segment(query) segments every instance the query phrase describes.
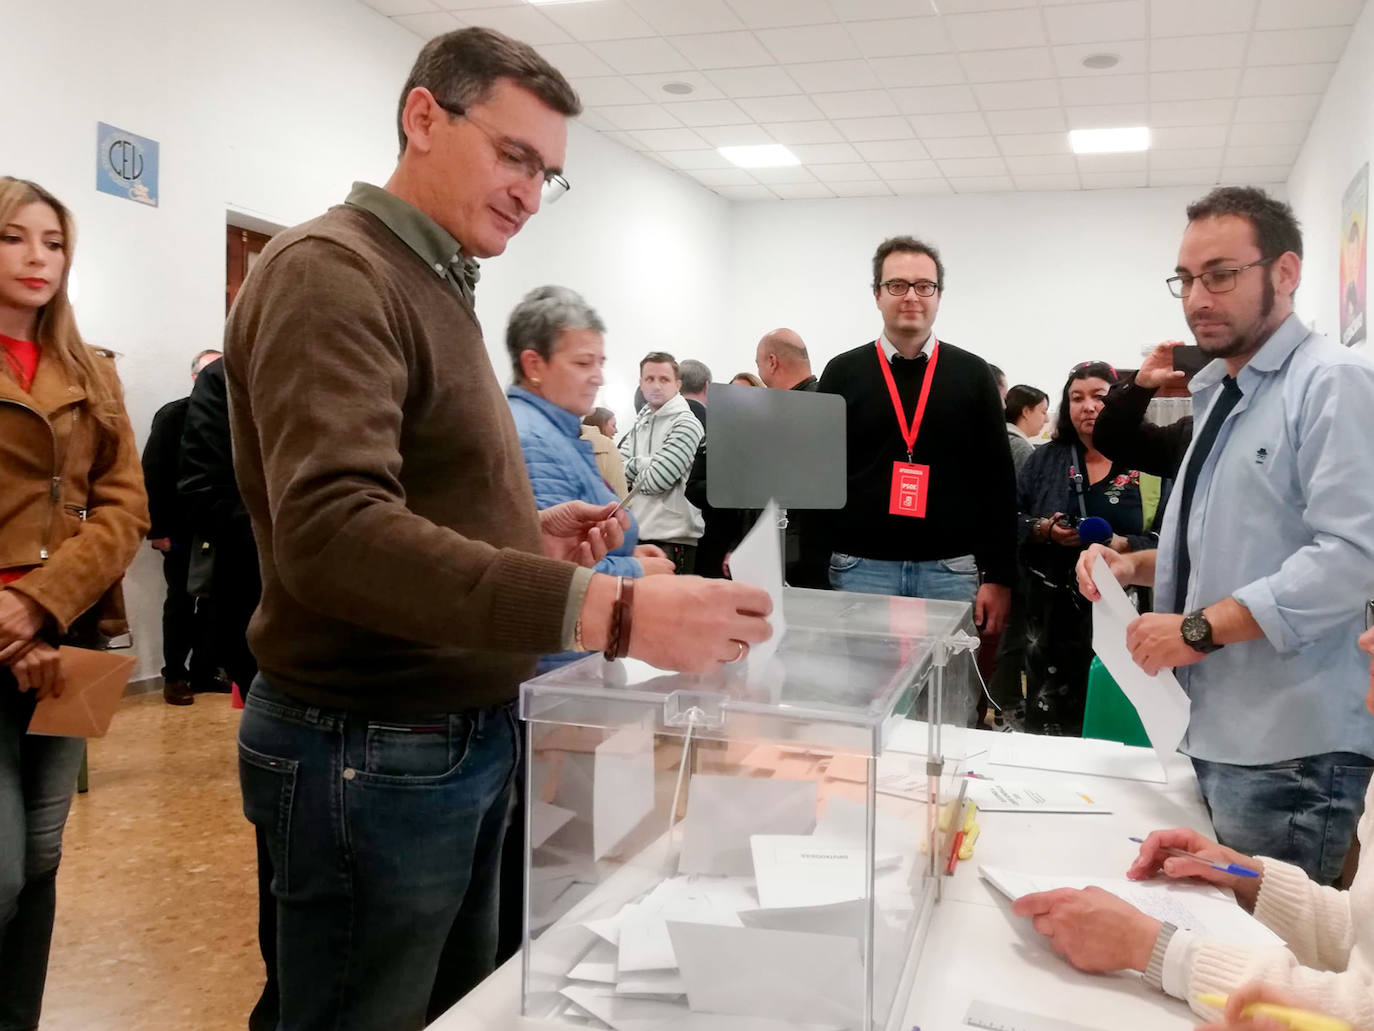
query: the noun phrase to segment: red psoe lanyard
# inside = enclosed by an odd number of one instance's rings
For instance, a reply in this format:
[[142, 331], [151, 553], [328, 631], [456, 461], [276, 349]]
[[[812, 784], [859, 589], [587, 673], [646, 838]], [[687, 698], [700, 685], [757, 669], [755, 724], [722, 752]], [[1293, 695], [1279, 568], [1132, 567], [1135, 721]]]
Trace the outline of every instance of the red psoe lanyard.
[[890, 365], [879, 341], [874, 341], [879, 363], [888, 389], [899, 427], [908, 450], [908, 462], [912, 461], [914, 448], [924, 416], [938, 360], [938, 341], [932, 334], [930, 355], [915, 410], [909, 425], [906, 420], [900, 397]]

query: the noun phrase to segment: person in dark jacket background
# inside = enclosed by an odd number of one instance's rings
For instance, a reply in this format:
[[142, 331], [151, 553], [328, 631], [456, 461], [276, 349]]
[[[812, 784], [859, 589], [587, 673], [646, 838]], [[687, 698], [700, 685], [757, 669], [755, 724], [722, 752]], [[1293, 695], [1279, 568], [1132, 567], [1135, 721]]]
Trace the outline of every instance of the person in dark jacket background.
[[[192, 542], [188, 516], [178, 490], [180, 451], [190, 397], [182, 397], [163, 405], [153, 418], [142, 461], [152, 523], [147, 535], [152, 547], [162, 554], [166, 592], [162, 613], [163, 693], [165, 702], [176, 705], [192, 704], [194, 691], [218, 690], [217, 672], [207, 606], [199, 608], [187, 585]], [[191, 377], [193, 385], [204, 367], [222, 355], [218, 350], [203, 350], [192, 360]]]
[[1094, 447], [1095, 424], [1107, 391], [1118, 377], [1113, 367], [1101, 362], [1086, 362], [1074, 368], [1064, 386], [1054, 440], [1040, 448], [1024, 463], [1018, 478], [1018, 533], [1025, 576], [1026, 620], [1025, 672], [1026, 686], [1025, 730], [1037, 733], [1067, 736], [1081, 736], [1089, 668], [1092, 657], [1090, 608], [1077, 589], [1075, 568], [1080, 552], [1087, 546], [1079, 536], [1079, 522], [1094, 516], [1110, 524], [1110, 546], [1121, 553], [1157, 547], [1157, 535], [1147, 533], [1139, 471], [1112, 461]]
[[1157, 346], [1143, 361], [1138, 373], [1115, 384], [1107, 394], [1094, 431], [1094, 440], [1100, 451], [1111, 459], [1165, 479], [1175, 479], [1193, 437], [1193, 416], [1187, 416], [1167, 426], [1156, 426], [1145, 421], [1146, 409], [1158, 390], [1166, 386], [1181, 386], [1189, 380], [1187, 374], [1173, 369], [1173, 349], [1182, 345], [1182, 341], [1170, 341]]
[[[246, 697], [259, 667], [247, 643], [248, 624], [260, 599], [261, 585], [257, 553], [250, 520], [235, 479], [229, 421], [227, 384], [223, 359], [217, 359], [201, 370], [190, 396], [182, 442], [179, 488], [189, 514], [195, 551], [209, 555], [209, 603], [216, 647], [228, 676]], [[269, 1031], [276, 1028], [279, 1015], [275, 900], [271, 891], [274, 868], [263, 830], [256, 829], [259, 912], [259, 945], [266, 972], [265, 986], [249, 1017], [249, 1031]]]

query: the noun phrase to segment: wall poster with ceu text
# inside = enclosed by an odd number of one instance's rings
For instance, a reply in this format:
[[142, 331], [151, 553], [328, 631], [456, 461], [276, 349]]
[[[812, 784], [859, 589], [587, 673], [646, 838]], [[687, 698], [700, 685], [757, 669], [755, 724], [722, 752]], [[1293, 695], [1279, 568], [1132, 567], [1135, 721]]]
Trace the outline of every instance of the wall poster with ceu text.
[[1369, 165], [1367, 162], [1354, 177], [1345, 192], [1342, 202], [1339, 279], [1340, 340], [1346, 346], [1353, 346], [1367, 339], [1367, 248]]
[[153, 207], [158, 207], [159, 143], [155, 141], [99, 121], [97, 137], [97, 190]]

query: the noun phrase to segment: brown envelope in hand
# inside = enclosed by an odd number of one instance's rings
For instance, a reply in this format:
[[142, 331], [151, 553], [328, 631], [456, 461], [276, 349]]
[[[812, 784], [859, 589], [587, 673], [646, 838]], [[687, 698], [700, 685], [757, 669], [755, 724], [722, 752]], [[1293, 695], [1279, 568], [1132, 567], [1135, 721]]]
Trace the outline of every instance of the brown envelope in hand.
[[60, 696], [44, 698], [38, 702], [28, 727], [28, 733], [54, 736], [101, 737], [107, 732], [115, 710], [122, 697], [137, 660], [132, 655], [62, 646], [59, 650], [63, 688]]

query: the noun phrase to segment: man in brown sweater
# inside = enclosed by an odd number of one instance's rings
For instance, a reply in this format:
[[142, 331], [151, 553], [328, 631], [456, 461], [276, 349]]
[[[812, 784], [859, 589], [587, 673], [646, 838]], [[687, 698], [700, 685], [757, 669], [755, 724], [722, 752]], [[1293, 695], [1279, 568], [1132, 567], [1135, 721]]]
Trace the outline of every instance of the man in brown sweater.
[[637, 656], [664, 668], [703, 671], [737, 660], [768, 634], [766, 594], [742, 585], [668, 576], [626, 584], [587, 569], [620, 539], [611, 511], [576, 502], [536, 513], [516, 433], [472, 310], [477, 259], [498, 255], [540, 205], [541, 191], [565, 188], [566, 120], [581, 108], [568, 82], [529, 47], [487, 30], [467, 29], [434, 39], [423, 49], [401, 96], [400, 161], [385, 189], [357, 183], [345, 204], [274, 239], [237, 298], [225, 335], [237, 473], [259, 546], [264, 593], [249, 634], [261, 671], [247, 702], [239, 742], [245, 814], [265, 833], [275, 871], [282, 1031], [419, 1029], [489, 972], [494, 952], [498, 860], [518, 748], [514, 698], [540, 652], [594, 648]]

